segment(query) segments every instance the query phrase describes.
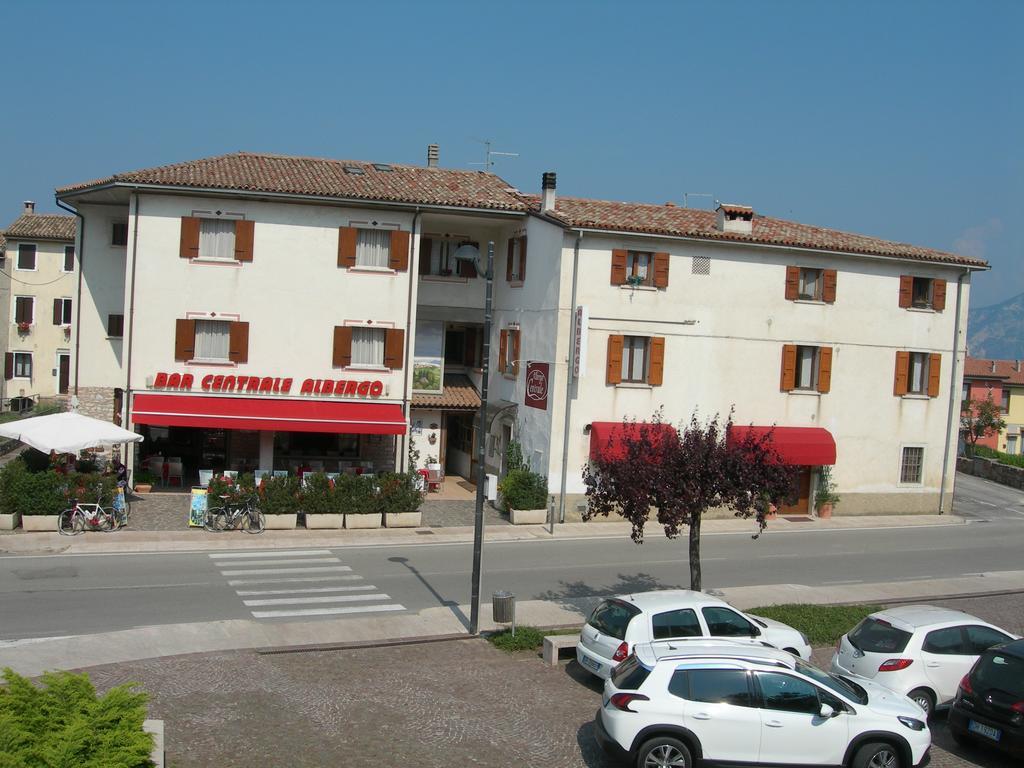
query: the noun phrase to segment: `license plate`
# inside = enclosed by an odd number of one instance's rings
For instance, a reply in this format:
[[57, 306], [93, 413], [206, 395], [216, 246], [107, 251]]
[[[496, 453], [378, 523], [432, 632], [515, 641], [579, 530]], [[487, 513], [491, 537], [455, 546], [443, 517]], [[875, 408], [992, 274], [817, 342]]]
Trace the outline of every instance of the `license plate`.
[[584, 655], [581, 655], [580, 660], [583, 665], [595, 671], [600, 671], [601, 667], [600, 663]]
[[972, 732], [986, 737], [994, 741], [999, 741], [1001, 737], [1001, 731], [997, 729], [977, 722], [973, 720], [969, 720], [968, 726], [968, 730]]

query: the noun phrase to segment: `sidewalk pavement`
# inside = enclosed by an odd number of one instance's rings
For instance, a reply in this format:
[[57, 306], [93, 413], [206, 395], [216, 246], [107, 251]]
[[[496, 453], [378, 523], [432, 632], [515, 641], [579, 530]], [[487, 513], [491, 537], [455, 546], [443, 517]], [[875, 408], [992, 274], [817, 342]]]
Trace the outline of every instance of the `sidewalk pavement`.
[[[7, 532], [0, 535], [0, 553], [19, 555], [125, 553], [231, 550], [251, 550], [302, 547], [388, 546], [470, 542], [473, 538], [473, 526], [435, 527], [331, 531], [302, 529], [266, 532], [257, 535], [235, 532], [210, 533], [202, 529], [163, 531], [138, 531], [130, 528], [110, 533], [90, 532], [71, 537], [53, 533]], [[887, 528], [963, 525], [966, 519], [953, 515], [874, 515], [829, 518], [779, 518], [770, 522], [764, 534], [835, 530], [861, 530]], [[552, 534], [549, 525], [492, 526], [484, 528], [486, 541], [501, 542], [528, 540], [588, 538], [624, 538], [630, 536], [631, 526], [624, 522], [557, 523]], [[726, 534], [756, 534], [757, 528], [753, 520], [733, 519], [703, 520], [702, 536]], [[648, 523], [647, 535], [662, 535], [659, 525]]]

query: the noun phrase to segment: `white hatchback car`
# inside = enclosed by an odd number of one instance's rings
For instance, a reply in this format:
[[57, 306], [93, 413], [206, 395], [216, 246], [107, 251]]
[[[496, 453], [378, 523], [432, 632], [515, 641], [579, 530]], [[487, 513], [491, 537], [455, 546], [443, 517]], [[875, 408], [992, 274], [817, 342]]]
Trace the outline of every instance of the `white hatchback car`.
[[783, 649], [806, 660], [810, 659], [811, 649], [806, 636], [791, 627], [776, 621], [743, 613], [721, 600], [701, 592], [686, 590], [665, 590], [621, 596], [604, 600], [596, 607], [583, 627], [577, 647], [577, 660], [585, 669], [606, 680], [616, 666], [626, 658], [637, 643], [717, 638]]
[[961, 680], [970, 670], [980, 654], [990, 647], [1017, 638], [1004, 630], [961, 611], [925, 605], [910, 605], [891, 608], [869, 615], [852, 630], [839, 639], [831, 664], [832, 673], [874, 680], [913, 699], [929, 716], [937, 709], [951, 704]]
[[695, 641], [670, 650], [665, 644], [640, 644], [606, 682], [601, 706], [595, 720], [596, 739], [605, 751], [639, 768], [666, 766], [681, 768], [702, 765], [848, 766], [852, 768], [908, 768], [924, 764], [932, 738], [919, 708], [909, 699], [870, 681], [848, 681], [828, 674], [784, 651], [732, 642]]

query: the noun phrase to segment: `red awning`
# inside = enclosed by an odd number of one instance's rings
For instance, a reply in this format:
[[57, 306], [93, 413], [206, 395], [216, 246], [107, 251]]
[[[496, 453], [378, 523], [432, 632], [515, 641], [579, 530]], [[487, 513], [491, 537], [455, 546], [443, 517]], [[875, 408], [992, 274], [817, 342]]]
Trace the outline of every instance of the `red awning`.
[[653, 429], [655, 434], [665, 431], [675, 431], [675, 427], [669, 424], [654, 424], [642, 422], [631, 423], [615, 422], [592, 422], [590, 436], [590, 459], [618, 460], [625, 457], [625, 447], [622, 443], [625, 436], [635, 440], [641, 436], [643, 428]]
[[133, 398], [132, 423], [162, 426], [173, 426], [259, 430], [361, 434], [405, 434], [407, 424], [400, 405], [385, 403], [364, 403], [285, 399], [153, 394], [138, 394]]
[[831, 434], [825, 428], [803, 427], [784, 427], [744, 426], [732, 425], [726, 442], [731, 445], [749, 433], [758, 438], [774, 429], [772, 436], [772, 445], [786, 464], [797, 466], [811, 466], [834, 465], [836, 461], [836, 444]]

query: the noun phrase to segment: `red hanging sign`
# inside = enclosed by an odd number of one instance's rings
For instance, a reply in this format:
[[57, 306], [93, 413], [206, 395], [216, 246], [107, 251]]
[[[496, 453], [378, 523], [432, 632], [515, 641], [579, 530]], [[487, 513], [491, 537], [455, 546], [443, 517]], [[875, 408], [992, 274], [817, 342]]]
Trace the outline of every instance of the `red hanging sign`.
[[529, 362], [527, 366], [525, 400], [524, 405], [547, 411], [549, 383], [549, 364], [545, 362]]

